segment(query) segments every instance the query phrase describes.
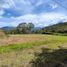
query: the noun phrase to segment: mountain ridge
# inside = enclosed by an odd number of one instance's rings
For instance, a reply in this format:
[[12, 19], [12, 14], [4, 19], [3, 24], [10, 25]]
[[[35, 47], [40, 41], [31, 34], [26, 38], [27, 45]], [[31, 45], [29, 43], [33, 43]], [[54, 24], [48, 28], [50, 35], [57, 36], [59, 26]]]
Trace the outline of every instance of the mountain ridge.
[[49, 26], [42, 28], [43, 33], [67, 33], [67, 22], [62, 22], [64, 23], [59, 23]]

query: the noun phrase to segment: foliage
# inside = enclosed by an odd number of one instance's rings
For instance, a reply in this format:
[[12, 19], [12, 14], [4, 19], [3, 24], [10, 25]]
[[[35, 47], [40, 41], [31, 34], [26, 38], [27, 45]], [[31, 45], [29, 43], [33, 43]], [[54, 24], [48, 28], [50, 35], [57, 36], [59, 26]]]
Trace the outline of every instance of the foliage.
[[55, 25], [48, 26], [42, 29], [42, 33], [45, 34], [50, 34], [59, 33], [63, 33], [61, 34], [67, 33], [67, 22], [62, 22], [64, 23], [53, 24]]
[[60, 35], [62, 34], [67, 35], [67, 22], [60, 22], [60, 23], [49, 26], [41, 28], [36, 28], [33, 23], [27, 23], [23, 22], [25, 23], [20, 23], [17, 27], [11, 30], [7, 31], [5, 31], [8, 35], [8, 33], [13, 34], [31, 34], [29, 33], [34, 34], [32, 33], [39, 34], [51, 34], [54, 35], [52, 34], [57, 35], [61, 34]]
[[42, 52], [40, 53], [35, 53], [35, 59], [34, 59], [31, 61], [32, 65], [31, 67], [67, 67], [67, 49], [57, 49], [53, 50], [46, 48], [47, 49], [43, 48], [42, 47]]
[[[11, 52], [11, 51], [15, 51], [15, 50], [22, 50], [22, 49], [32, 48], [36, 46], [40, 46], [40, 45], [46, 45], [53, 49], [53, 48], [57, 48], [57, 46], [59, 46], [60, 44], [67, 43], [67, 37], [66, 36], [56, 36], [54, 35], [54, 36], [53, 35], [23, 35], [23, 36], [19, 35], [19, 38], [17, 38], [17, 36], [14, 35], [14, 37], [10, 37], [9, 39], [11, 38], [13, 38], [13, 40], [12, 40], [14, 42], [14, 41], [19, 41], [17, 39], [19, 39], [20, 37], [21, 43], [20, 42], [19, 43], [16, 42], [16, 43], [13, 43], [11, 44], [8, 42], [8, 44], [4, 44], [4, 45], [2, 45], [2, 46], [0, 45], [0, 53]], [[14, 38], [17, 38], [17, 39], [14, 39]], [[25, 38], [27, 38], [25, 39]], [[8, 39], [7, 40], [8, 41]], [[24, 39], [24, 41], [23, 40]], [[29, 39], [27, 40], [27, 39]], [[32, 38], [32, 39], [31, 39]], [[22, 39], [22, 40], [21, 39]], [[11, 40], [10, 40], [11, 41]], [[35, 41], [34, 41], [35, 40]], [[25, 42], [24, 41], [25, 41]]]
[[10, 33], [15, 34], [13, 33], [18, 34], [27, 34], [32, 33], [32, 29], [34, 28], [34, 24], [32, 23], [27, 23], [29, 24], [25, 23], [20, 23], [15, 29], [10, 32]]

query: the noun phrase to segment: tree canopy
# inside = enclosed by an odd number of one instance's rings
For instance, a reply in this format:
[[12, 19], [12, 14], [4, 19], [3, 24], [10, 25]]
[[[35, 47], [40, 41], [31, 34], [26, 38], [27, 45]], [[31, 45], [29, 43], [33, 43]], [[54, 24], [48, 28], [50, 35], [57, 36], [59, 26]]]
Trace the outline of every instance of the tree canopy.
[[27, 34], [32, 33], [32, 29], [34, 28], [34, 24], [32, 23], [27, 23], [23, 22], [25, 23], [20, 23], [15, 29], [11, 31], [12, 33], [23, 34]]

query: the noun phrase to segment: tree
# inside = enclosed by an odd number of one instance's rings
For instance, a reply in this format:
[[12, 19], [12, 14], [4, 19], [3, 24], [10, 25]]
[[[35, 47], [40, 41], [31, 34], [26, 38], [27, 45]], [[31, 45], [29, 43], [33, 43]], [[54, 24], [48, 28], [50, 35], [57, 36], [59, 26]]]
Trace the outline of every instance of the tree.
[[22, 34], [31, 33], [33, 28], [34, 28], [34, 24], [32, 23], [28, 23], [28, 24], [24, 22], [25, 23], [20, 23], [17, 27], [18, 34], [19, 33], [21, 34], [24, 33]]
[[28, 23], [27, 25], [28, 29], [28, 33], [31, 33], [33, 28], [34, 28], [34, 24], [32, 23]]

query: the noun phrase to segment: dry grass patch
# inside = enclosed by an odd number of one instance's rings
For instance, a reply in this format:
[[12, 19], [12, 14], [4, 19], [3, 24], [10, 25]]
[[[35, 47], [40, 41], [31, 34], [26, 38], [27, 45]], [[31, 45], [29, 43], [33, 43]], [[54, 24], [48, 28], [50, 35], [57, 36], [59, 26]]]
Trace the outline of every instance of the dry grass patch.
[[29, 43], [34, 42], [45, 41], [49, 39], [50, 38], [47, 38], [51, 36], [39, 35], [32, 34], [34, 35], [30, 34], [31, 35], [27, 34], [29, 35], [9, 35], [9, 37], [8, 38], [4, 38], [0, 39], [0, 45], [7, 45], [12, 44], [16, 44]]
[[9, 35], [9, 37], [7, 38], [1, 38], [0, 41], [0, 67], [30, 67], [29, 61], [30, 62], [33, 57], [34, 59], [34, 53], [36, 52], [40, 52], [41, 50], [41, 48], [45, 48], [56, 49], [59, 47], [57, 46], [63, 46], [67, 45], [67, 36], [62, 36], [48, 35], [39, 35], [41, 34], [37, 35], [33, 34], [34, 35], [31, 34], [27, 34], [29, 35]]

